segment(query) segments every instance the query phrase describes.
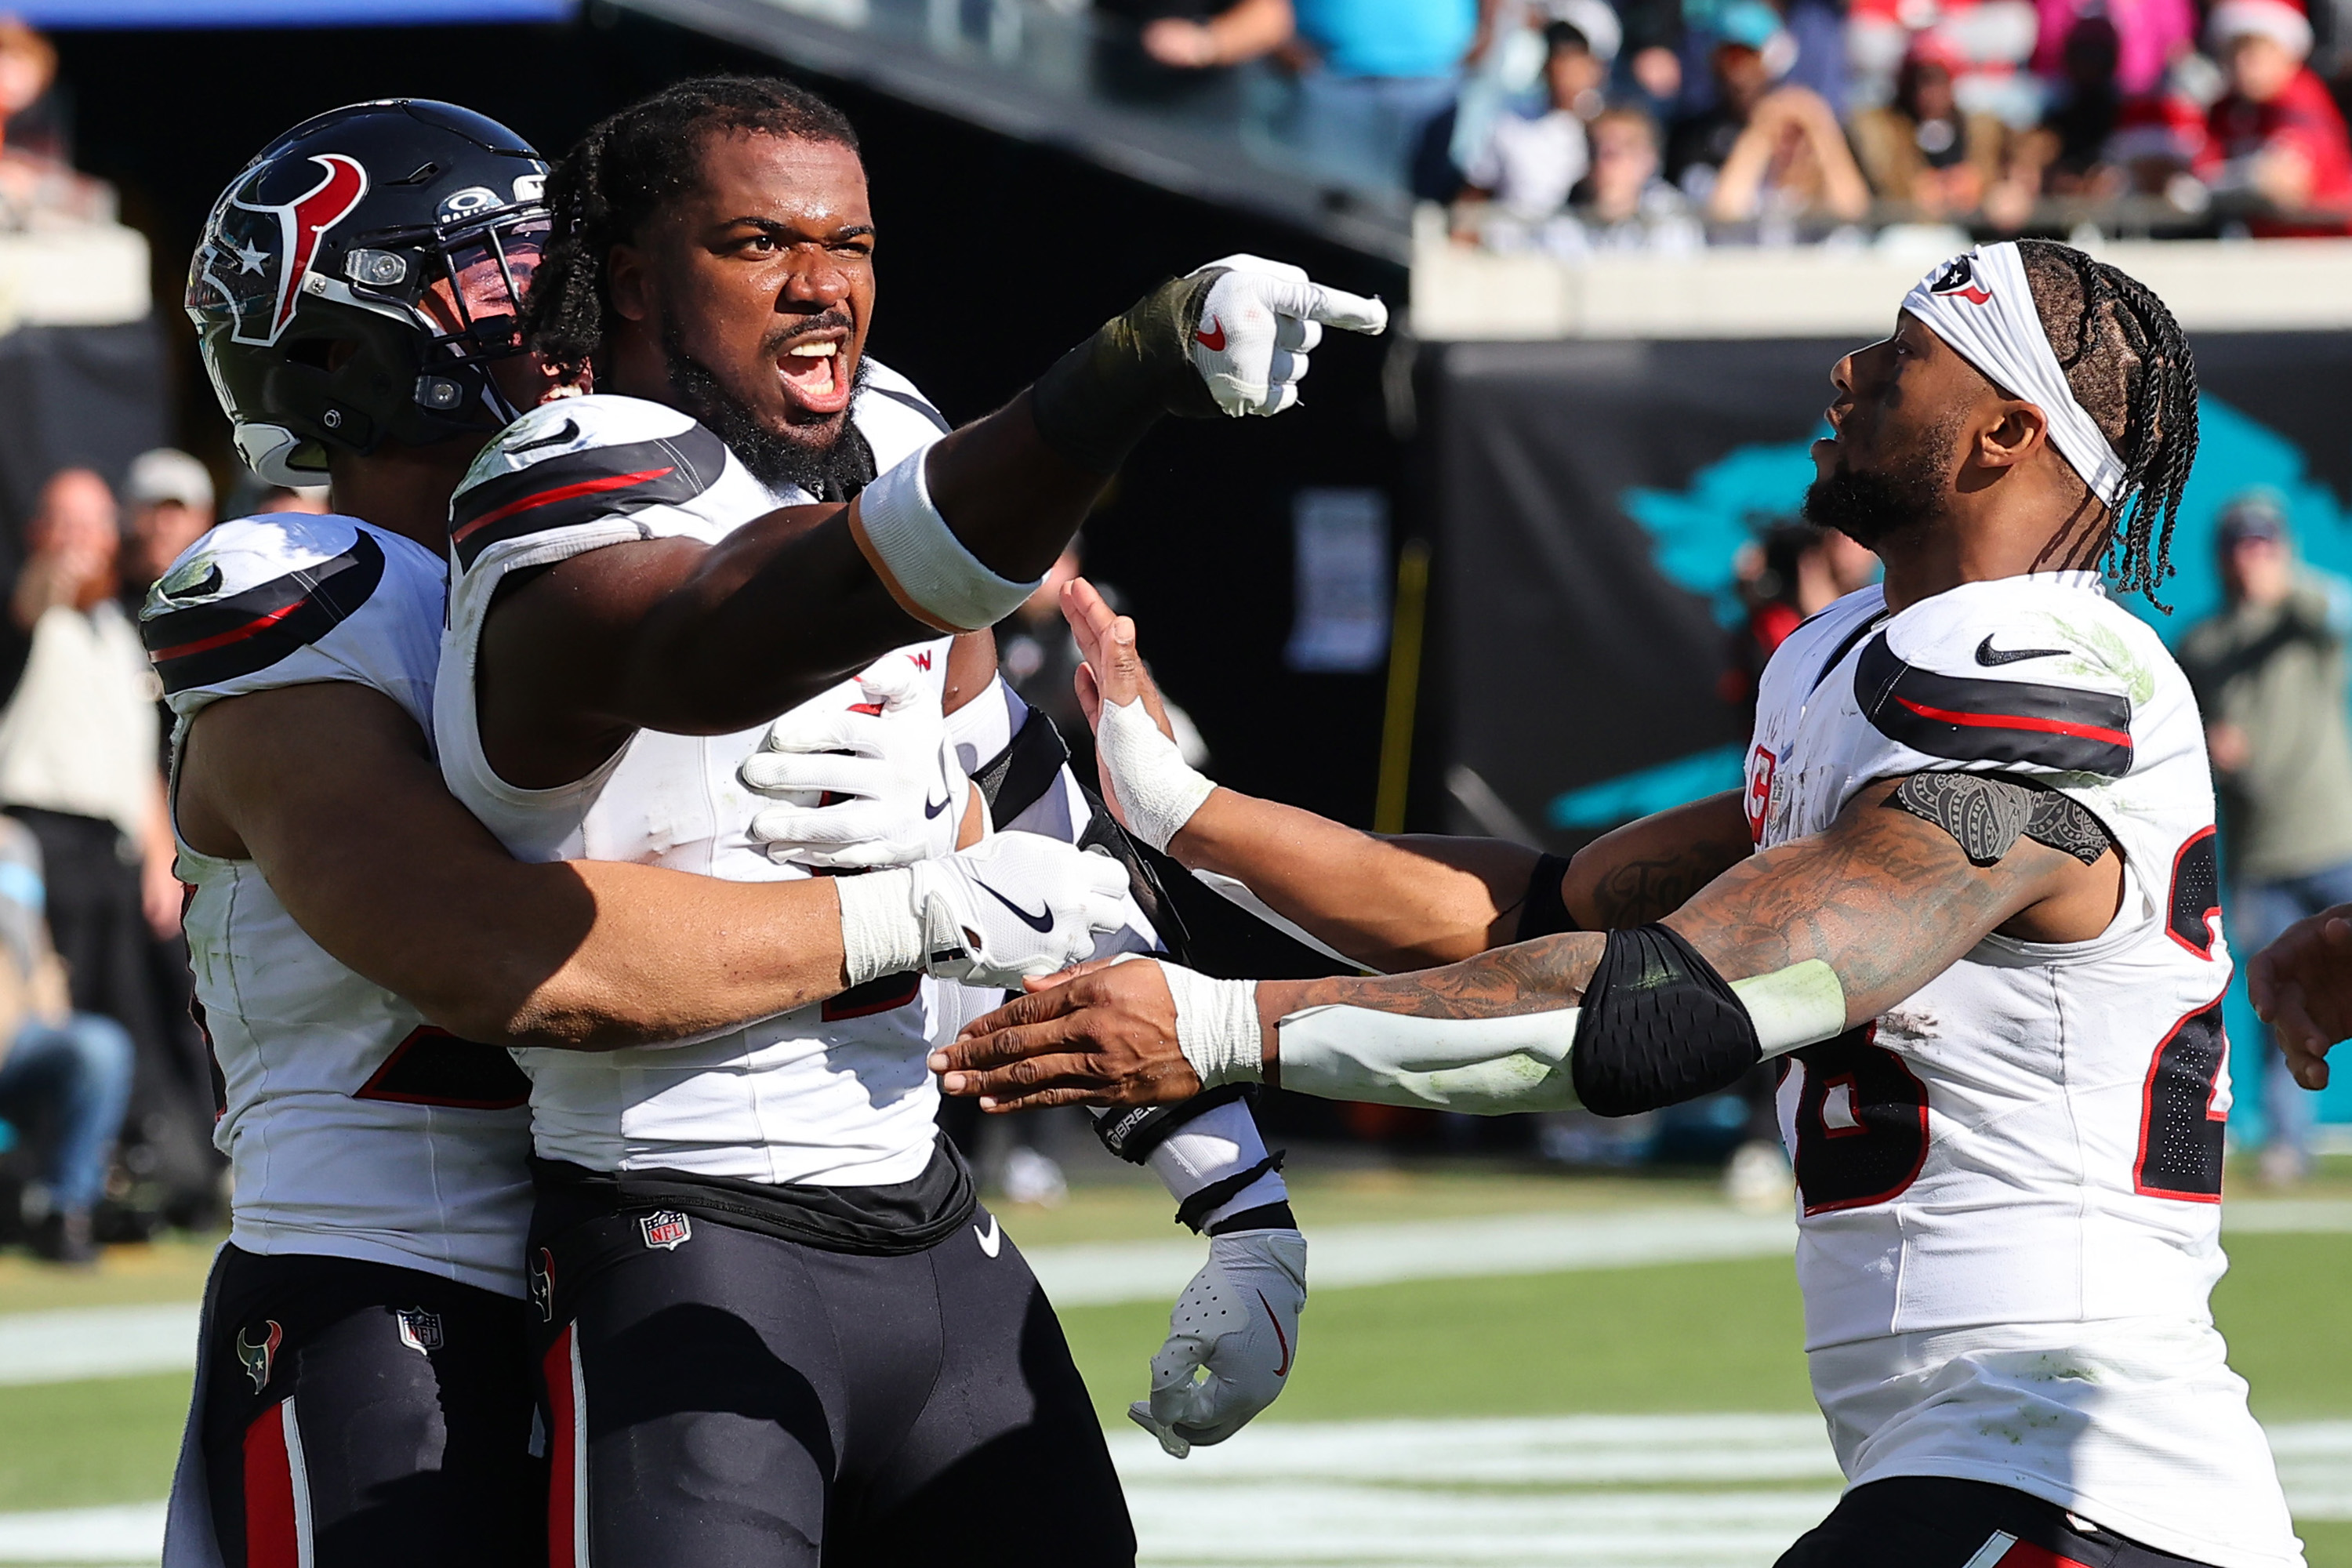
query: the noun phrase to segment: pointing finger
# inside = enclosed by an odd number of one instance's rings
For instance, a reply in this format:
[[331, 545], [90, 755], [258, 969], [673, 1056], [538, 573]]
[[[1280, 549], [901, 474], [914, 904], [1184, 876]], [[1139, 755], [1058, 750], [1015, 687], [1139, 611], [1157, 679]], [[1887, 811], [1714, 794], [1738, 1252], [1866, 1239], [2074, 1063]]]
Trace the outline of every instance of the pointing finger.
[[1378, 297], [1364, 297], [1318, 285], [1309, 285], [1307, 308], [1291, 313], [1347, 331], [1375, 336], [1384, 332], [1389, 323], [1389, 310]]

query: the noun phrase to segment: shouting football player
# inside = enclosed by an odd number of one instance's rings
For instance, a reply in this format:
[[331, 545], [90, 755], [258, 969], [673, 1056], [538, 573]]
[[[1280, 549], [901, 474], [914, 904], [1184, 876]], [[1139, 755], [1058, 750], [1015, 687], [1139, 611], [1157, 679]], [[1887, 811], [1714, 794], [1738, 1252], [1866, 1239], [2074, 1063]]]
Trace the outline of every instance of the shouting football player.
[[1746, 787], [1626, 826], [1565, 863], [1507, 845], [1379, 839], [1216, 787], [1184, 766], [1150, 719], [1129, 625], [1075, 584], [1065, 599], [1087, 648], [1106, 784], [1131, 829], [1193, 865], [1240, 878], [1277, 910], [1370, 964], [1424, 973], [1298, 983], [1210, 981], [1153, 961], [1099, 970], [1014, 1002], [939, 1058], [949, 1089], [1000, 1109], [1074, 1100], [1131, 1104], [1260, 1079], [1307, 1093], [1491, 1112], [1571, 1104], [1622, 1115], [1729, 1085], [1761, 1058], [1781, 1059], [1780, 1115], [1801, 1194], [1799, 1264], [1812, 1379], [1850, 1488], [1832, 1516], [1783, 1556], [1784, 1568], [1976, 1568], [2040, 1563], [2286, 1568], [2301, 1560], [2269, 1452], [2211, 1321], [2228, 1081], [2221, 1006], [2232, 965], [2217, 922], [2211, 790], [2194, 700], [2155, 632], [2108, 599], [2101, 570], [2153, 596], [2198, 435], [2190, 351], [2162, 301], [2118, 269], [2063, 246], [2032, 241], [1984, 247], [1939, 268], [1906, 297], [1892, 336], [1840, 360], [1807, 512], [1880, 552], [1885, 581], [1832, 605], [1784, 642], [1764, 674]]
[[[362, 105], [310, 120], [257, 154], [215, 206], [192, 268], [188, 306], [240, 450], [270, 480], [332, 483], [343, 516], [269, 515], [214, 529], [162, 579], [143, 616], [145, 637], [175, 712], [175, 813], [192, 962], [222, 1078], [217, 1140], [235, 1165], [234, 1227], [212, 1277], [197, 1386], [166, 1544], [174, 1564], [507, 1564], [536, 1558], [542, 1537], [543, 1470], [532, 1465], [523, 1252], [529, 1206], [527, 1084], [498, 1044], [598, 1049], [703, 1035], [834, 995], [845, 985], [839, 905], [829, 882], [731, 884], [647, 866], [520, 864], [447, 794], [425, 742], [445, 605], [447, 500], [475, 452], [550, 383], [519, 351], [517, 294], [541, 252], [545, 165], [514, 132], [453, 105], [412, 101]], [[1099, 861], [1044, 843], [1068, 887], [1038, 890], [1066, 955], [1093, 948], [1069, 892], [1097, 883]], [[1043, 956], [1056, 942], [982, 899], [960, 921]], [[950, 897], [976, 900], [976, 885], [948, 875]]]
[[[1291, 404], [1318, 322], [1377, 331], [1381, 307], [1315, 286], [1296, 271], [1239, 258], [1163, 285], [992, 416], [950, 434], [912, 387], [864, 355], [874, 300], [874, 227], [854, 133], [824, 102], [780, 82], [719, 78], [669, 89], [595, 127], [550, 181], [555, 234], [530, 290], [529, 340], [560, 369], [593, 372], [597, 394], [534, 409], [484, 450], [451, 509], [452, 611], [436, 703], [438, 748], [449, 786], [521, 858], [631, 858], [748, 880], [794, 875], [747, 826], [781, 753], [891, 749], [858, 720], [860, 668], [919, 672], [929, 709], [941, 708], [950, 634], [987, 627], [1030, 595], [1128, 449], [1161, 415], [1273, 414]], [[835, 878], [853, 989], [831, 1003], [668, 1051], [527, 1051], [539, 1190], [531, 1247], [554, 1444], [550, 1556], [559, 1564], [1129, 1563], [1135, 1545], [1101, 1434], [1049, 1306], [933, 1124], [937, 1091], [924, 1063], [943, 1001], [914, 971], [956, 973], [962, 944], [923, 864]], [[1213, 1211], [1272, 1173], [1260, 1158], [1190, 1200]], [[838, 780], [938, 811], [881, 766]], [[979, 889], [1024, 919], [1050, 920], [982, 869]], [[1051, 1500], [1003, 1506], [1045, 1476]], [[768, 726], [793, 710], [780, 752]]]

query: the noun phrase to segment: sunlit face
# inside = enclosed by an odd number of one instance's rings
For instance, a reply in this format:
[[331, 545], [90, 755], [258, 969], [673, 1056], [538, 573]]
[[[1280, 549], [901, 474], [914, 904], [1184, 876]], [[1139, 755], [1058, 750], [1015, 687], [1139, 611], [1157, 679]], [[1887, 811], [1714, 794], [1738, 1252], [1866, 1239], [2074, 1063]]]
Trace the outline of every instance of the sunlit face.
[[1818, 476], [1806, 501], [1808, 517], [1872, 547], [1891, 532], [1929, 521], [1939, 513], [1952, 486], [1955, 437], [1959, 423], [1989, 387], [1979, 374], [1907, 311], [1888, 338], [1843, 357], [1832, 370], [1834, 397], [1825, 413], [1832, 433], [1811, 447]]
[[2242, 35], [2232, 41], [2226, 55], [2232, 89], [2246, 100], [2264, 103], [2273, 101], [2284, 93], [2301, 69], [2301, 59], [2279, 42], [2262, 35]]

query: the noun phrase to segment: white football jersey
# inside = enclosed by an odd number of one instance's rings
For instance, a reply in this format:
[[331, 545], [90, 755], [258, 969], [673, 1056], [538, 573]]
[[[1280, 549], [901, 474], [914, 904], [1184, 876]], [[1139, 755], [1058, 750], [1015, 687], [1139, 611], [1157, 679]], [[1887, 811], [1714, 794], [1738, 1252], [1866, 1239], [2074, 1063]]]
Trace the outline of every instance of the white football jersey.
[[2122, 905], [2106, 932], [2081, 944], [2036, 944], [1993, 935], [1870, 1026], [1785, 1058], [1779, 1111], [1800, 1184], [1799, 1268], [1815, 1387], [1850, 1482], [1928, 1474], [1986, 1480], [2044, 1497], [2144, 1544], [2227, 1568], [2280, 1568], [2301, 1561], [2269, 1453], [2210, 1318], [2209, 1293], [2226, 1266], [2218, 1239], [2223, 1134], [2231, 1098], [2221, 1002], [2232, 971], [2217, 910], [2213, 801], [2200, 721], [2186, 679], [2153, 630], [2109, 600], [2096, 574], [2069, 572], [1964, 584], [1890, 616], [1876, 586], [1848, 596], [1798, 628], [1763, 674], [1746, 780], [1750, 827], [1760, 847], [1820, 832], [1873, 783], [1922, 771], [1996, 772], [2032, 779], [2081, 803], [2104, 825], [2125, 860]]
[[[641, 731], [589, 776], [560, 789], [519, 790], [497, 776], [483, 754], [475, 700], [476, 654], [484, 618], [504, 575], [625, 541], [680, 536], [713, 543], [778, 506], [809, 501], [804, 492], [771, 493], [718, 438], [685, 414], [658, 403], [598, 395], [551, 403], [511, 424], [473, 466], [452, 505], [454, 580], [436, 721], [445, 774], [453, 791], [519, 858], [634, 860], [742, 882], [803, 879], [805, 868], [772, 862], [745, 831], [761, 802], [738, 777], [769, 725], [714, 738]], [[514, 1053], [530, 1079], [533, 1140], [540, 1154], [602, 1171], [657, 1168], [772, 1183], [875, 1186], [914, 1179], [932, 1158], [937, 1089], [926, 1062], [940, 999], [934, 982], [910, 974], [887, 977], [825, 1002], [691, 1044], [588, 1054], [531, 1048]], [[945, 425], [903, 378], [870, 361], [852, 416], [883, 468], [937, 437]], [[941, 637], [885, 656], [915, 663], [933, 703], [943, 694], [949, 640]], [[853, 679], [812, 699], [807, 707], [856, 704], [863, 697]], [[958, 809], [941, 810], [939, 850], [951, 849]]]
[[[517, 1298], [524, 1294], [521, 1261], [529, 1209], [526, 1082], [503, 1051], [451, 1038], [407, 1003], [335, 961], [297, 924], [253, 862], [205, 856], [180, 839], [176, 871], [192, 890], [184, 917], [198, 1003], [221, 1082], [215, 1143], [233, 1160], [233, 1243], [256, 1255], [323, 1254], [414, 1268]], [[346, 517], [274, 513], [221, 524], [191, 546], [156, 586], [142, 613], [143, 637], [175, 716], [174, 755], [193, 719], [213, 701], [291, 685], [350, 680], [394, 700], [428, 735], [446, 578], [439, 560], [411, 540]]]

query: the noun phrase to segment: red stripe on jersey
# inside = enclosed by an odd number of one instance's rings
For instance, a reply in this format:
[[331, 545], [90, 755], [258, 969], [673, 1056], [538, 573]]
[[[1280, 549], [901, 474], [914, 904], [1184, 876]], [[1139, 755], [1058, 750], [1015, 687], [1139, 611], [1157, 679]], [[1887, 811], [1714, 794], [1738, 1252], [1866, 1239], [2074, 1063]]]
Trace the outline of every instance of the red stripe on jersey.
[[310, 1555], [305, 1550], [303, 1517], [309, 1512], [296, 1494], [296, 1461], [289, 1446], [291, 1397], [268, 1408], [247, 1427], [243, 1445], [243, 1480], [246, 1533], [245, 1568], [310, 1568]]
[[548, 1568], [583, 1568], [588, 1560], [584, 1532], [585, 1437], [575, 1344], [576, 1325], [567, 1325], [546, 1352], [542, 1363], [542, 1376], [549, 1404], [551, 1449], [548, 1510]]
[[159, 662], [184, 657], [245, 640], [284, 620], [309, 601], [308, 592], [288, 604], [260, 616], [240, 626], [211, 637], [151, 651], [151, 662]]
[[1993, 1568], [2088, 1568], [2088, 1565], [2044, 1548], [2021, 1541], [2011, 1547], [1997, 1562]]
[[2124, 747], [2131, 744], [2129, 733], [2102, 727], [2078, 724], [2062, 721], [2019, 715], [1971, 714], [1928, 707], [1897, 694], [1893, 699], [1908, 711], [1931, 720], [1975, 728], [2015, 729], [2065, 735]]
[[523, 511], [571, 499], [628, 488], [665, 477], [676, 471], [673, 466], [583, 481], [528, 496], [491, 510], [452, 531], [452, 542], [460, 541], [476, 531]]

